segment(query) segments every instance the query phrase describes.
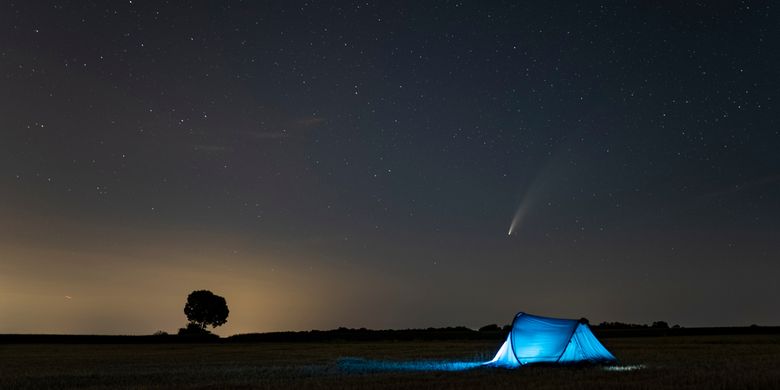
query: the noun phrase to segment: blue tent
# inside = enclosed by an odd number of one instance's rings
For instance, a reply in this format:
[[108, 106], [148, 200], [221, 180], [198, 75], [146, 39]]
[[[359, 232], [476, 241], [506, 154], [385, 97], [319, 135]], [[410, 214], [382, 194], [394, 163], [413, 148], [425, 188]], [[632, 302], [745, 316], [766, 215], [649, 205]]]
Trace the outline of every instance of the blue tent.
[[515, 316], [511, 330], [505, 342], [496, 355], [487, 365], [511, 368], [529, 364], [544, 363], [570, 364], [583, 362], [604, 363], [611, 363], [616, 361], [615, 357], [601, 344], [591, 331], [586, 323], [577, 320], [550, 318], [532, 315], [520, 312]]

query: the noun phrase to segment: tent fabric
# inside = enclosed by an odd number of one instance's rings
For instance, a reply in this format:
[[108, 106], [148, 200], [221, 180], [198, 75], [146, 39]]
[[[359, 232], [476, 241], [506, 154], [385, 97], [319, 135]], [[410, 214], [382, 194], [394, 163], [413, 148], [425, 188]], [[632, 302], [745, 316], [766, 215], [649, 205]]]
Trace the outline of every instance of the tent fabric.
[[568, 364], [586, 362], [600, 363], [615, 362], [616, 358], [601, 344], [586, 324], [576, 320], [551, 318], [532, 315], [520, 312], [515, 318], [506, 340], [492, 360], [485, 364], [500, 367], [517, 367], [529, 364], [548, 363]]

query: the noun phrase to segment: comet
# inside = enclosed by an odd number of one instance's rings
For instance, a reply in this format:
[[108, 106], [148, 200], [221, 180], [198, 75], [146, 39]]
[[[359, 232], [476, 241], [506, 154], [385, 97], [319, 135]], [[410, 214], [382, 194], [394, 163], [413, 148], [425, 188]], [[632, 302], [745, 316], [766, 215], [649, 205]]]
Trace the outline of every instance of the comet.
[[507, 235], [511, 236], [522, 226], [526, 219], [528, 213], [531, 209], [536, 207], [549, 185], [550, 175], [539, 175], [530, 184], [523, 195], [519, 205], [513, 216]]
[[525, 199], [521, 203], [514, 215], [511, 222], [508, 232], [508, 236], [511, 236], [513, 233], [522, 223], [527, 211], [529, 202]]
[[561, 161], [558, 153], [554, 153], [550, 159], [544, 164], [540, 170], [530, 181], [521, 195], [519, 205], [512, 218], [507, 234], [507, 236], [511, 236], [517, 232], [526, 221], [529, 213], [534, 214], [541, 200], [547, 198], [556, 183], [566, 170], [565, 161]]

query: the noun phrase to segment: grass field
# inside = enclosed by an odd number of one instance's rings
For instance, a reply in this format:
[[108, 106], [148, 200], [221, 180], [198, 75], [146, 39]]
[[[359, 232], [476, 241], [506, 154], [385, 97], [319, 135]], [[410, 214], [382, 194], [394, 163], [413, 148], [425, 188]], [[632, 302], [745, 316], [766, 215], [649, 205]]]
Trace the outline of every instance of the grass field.
[[476, 369], [458, 372], [357, 370], [347, 368], [338, 362], [348, 357], [391, 362], [423, 360], [481, 361], [490, 359], [501, 343], [493, 341], [443, 341], [348, 343], [344, 342], [298, 343], [86, 345], [82, 344], [0, 344], [0, 388], [255, 388], [381, 388], [581, 389], [647, 389], [674, 388], [739, 389], [780, 389], [780, 336], [776, 335], [610, 338], [601, 341], [621, 360], [620, 366], [642, 365], [641, 369], [626, 371], [612, 371], [599, 366], [577, 367], [526, 367], [515, 370], [491, 369]]

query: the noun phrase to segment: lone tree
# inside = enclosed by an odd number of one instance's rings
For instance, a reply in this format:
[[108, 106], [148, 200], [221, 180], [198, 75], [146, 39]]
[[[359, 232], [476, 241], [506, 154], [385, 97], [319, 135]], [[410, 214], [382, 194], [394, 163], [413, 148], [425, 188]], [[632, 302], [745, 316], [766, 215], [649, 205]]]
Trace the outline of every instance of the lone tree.
[[187, 302], [184, 308], [184, 312], [190, 322], [188, 328], [196, 326], [205, 332], [207, 326], [217, 327], [226, 323], [229, 311], [226, 301], [223, 297], [214, 294], [210, 291], [206, 290], [197, 290], [189, 294], [187, 298]]

